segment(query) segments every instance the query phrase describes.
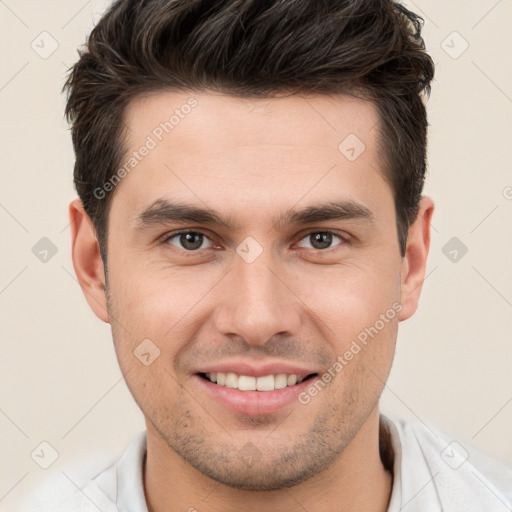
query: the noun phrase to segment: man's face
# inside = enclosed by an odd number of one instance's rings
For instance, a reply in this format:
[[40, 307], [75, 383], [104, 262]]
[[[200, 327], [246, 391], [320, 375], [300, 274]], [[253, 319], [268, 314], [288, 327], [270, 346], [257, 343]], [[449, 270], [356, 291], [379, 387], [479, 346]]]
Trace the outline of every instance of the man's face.
[[[117, 355], [131, 392], [147, 419], [148, 435], [170, 448], [196, 469], [218, 481], [237, 487], [271, 489], [303, 481], [331, 465], [374, 413], [393, 359], [399, 316], [388, 313], [401, 299], [402, 259], [399, 252], [392, 190], [381, 174], [382, 155], [377, 150], [378, 114], [373, 104], [345, 96], [243, 100], [218, 94], [186, 94], [159, 92], [132, 102], [126, 112], [128, 158], [137, 150], [140, 160], [116, 188], [109, 216], [108, 255], [109, 316]], [[231, 226], [205, 223], [203, 219], [177, 222], [169, 217], [170, 208], [155, 209], [165, 201], [213, 211]], [[252, 386], [260, 376], [259, 386], [281, 386], [295, 373], [302, 382], [272, 391], [242, 391], [208, 381], [210, 373], [233, 373], [244, 378], [228, 377], [228, 385]], [[321, 217], [291, 220], [287, 213], [344, 202], [346, 215], [329, 220]], [[182, 114], [167, 135], [159, 124], [168, 120], [177, 108]], [[330, 369], [330, 382], [309, 391]], [[181, 108], [193, 96], [198, 102], [193, 108]], [[141, 145], [152, 146], [156, 144], [141, 158]]]

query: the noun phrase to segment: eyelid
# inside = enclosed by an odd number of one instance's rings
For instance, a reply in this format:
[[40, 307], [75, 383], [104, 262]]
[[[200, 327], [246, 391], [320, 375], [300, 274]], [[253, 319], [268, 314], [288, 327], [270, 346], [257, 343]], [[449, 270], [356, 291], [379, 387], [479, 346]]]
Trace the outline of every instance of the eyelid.
[[[200, 229], [192, 229], [184, 229], [173, 231], [167, 233], [161, 237], [161, 242], [166, 243], [172, 238], [174, 238], [181, 234], [191, 233], [200, 234], [207, 238], [210, 242], [215, 243], [211, 236], [210, 236]], [[193, 251], [185, 251], [180, 249], [176, 247], [177, 250], [181, 250], [183, 252], [190, 253], [188, 254], [198, 253], [206, 249], [197, 250]]]
[[332, 247], [325, 249], [319, 249], [299, 248], [302, 249], [307, 249], [309, 252], [326, 253], [332, 250], [336, 249], [336, 247], [350, 243], [350, 236], [346, 233], [331, 229], [320, 229], [309, 229], [308, 231], [304, 232], [297, 236], [297, 241], [294, 243], [298, 243], [304, 239], [312, 234], [319, 233], [327, 233], [336, 236], [342, 240], [342, 242]]
[[[344, 242], [326, 249], [317, 249], [299, 248], [308, 250], [310, 252], [325, 253], [341, 245], [350, 243], [350, 236], [346, 233], [331, 229], [320, 229], [310, 229], [297, 235], [294, 245], [301, 241], [308, 236], [315, 233], [328, 233], [338, 237]], [[194, 233], [201, 234], [211, 242], [215, 243], [211, 236], [210, 236], [200, 228], [195, 229], [193, 228], [187, 228], [169, 232], [161, 237], [161, 242], [165, 244], [170, 239], [185, 233]], [[175, 248], [178, 252], [189, 255], [198, 254], [208, 249], [192, 250], [187, 251], [176, 247]]]

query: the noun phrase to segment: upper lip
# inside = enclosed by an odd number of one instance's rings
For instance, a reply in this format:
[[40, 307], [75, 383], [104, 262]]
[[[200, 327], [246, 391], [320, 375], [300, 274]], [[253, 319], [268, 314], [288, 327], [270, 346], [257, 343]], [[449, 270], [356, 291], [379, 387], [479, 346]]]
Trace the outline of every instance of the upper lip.
[[286, 374], [288, 375], [293, 374], [304, 377], [318, 372], [317, 370], [300, 365], [291, 363], [276, 361], [271, 361], [258, 364], [254, 362], [242, 361], [223, 361], [225, 362], [207, 364], [194, 373], [232, 373], [239, 375], [258, 377], [269, 375]]

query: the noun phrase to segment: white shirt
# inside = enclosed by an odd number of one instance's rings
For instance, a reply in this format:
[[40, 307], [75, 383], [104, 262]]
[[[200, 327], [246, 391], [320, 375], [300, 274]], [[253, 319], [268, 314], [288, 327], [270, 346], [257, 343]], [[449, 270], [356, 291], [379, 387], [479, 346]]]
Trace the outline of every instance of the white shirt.
[[[463, 441], [453, 441], [445, 434], [422, 423], [393, 419], [380, 413], [380, 427], [388, 431], [393, 454], [393, 486], [388, 512], [512, 512], [512, 468]], [[63, 497], [56, 502], [44, 502], [44, 498], [39, 498], [37, 505], [30, 500], [23, 508], [23, 512], [35, 512], [52, 510], [54, 512], [148, 512], [143, 489], [143, 464], [146, 451], [146, 432], [142, 431], [131, 443], [117, 462], [90, 480], [81, 490], [77, 489], [67, 498]], [[45, 491], [41, 490], [37, 494], [42, 497]]]

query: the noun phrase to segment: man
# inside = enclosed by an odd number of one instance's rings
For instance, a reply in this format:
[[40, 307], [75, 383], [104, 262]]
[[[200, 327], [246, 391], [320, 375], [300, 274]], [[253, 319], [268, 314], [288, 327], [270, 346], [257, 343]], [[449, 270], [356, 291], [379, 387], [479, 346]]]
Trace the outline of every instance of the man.
[[285, 1], [156, 1], [124, 0], [116, 2], [96, 25], [67, 82], [67, 107], [76, 155], [75, 184], [80, 198], [71, 203], [73, 265], [88, 303], [98, 317], [111, 325], [117, 357], [128, 387], [144, 415], [147, 427], [119, 460], [62, 503], [62, 510], [117, 510], [125, 512], [202, 511], [497, 511], [512, 508], [512, 471], [488, 456], [469, 457], [440, 433], [421, 424], [393, 420], [379, 412], [379, 399], [392, 365], [399, 322], [410, 318], [417, 309], [428, 255], [433, 201], [422, 194], [426, 165], [427, 116], [424, 103], [435, 71], [420, 34], [421, 18], [391, 0]]

